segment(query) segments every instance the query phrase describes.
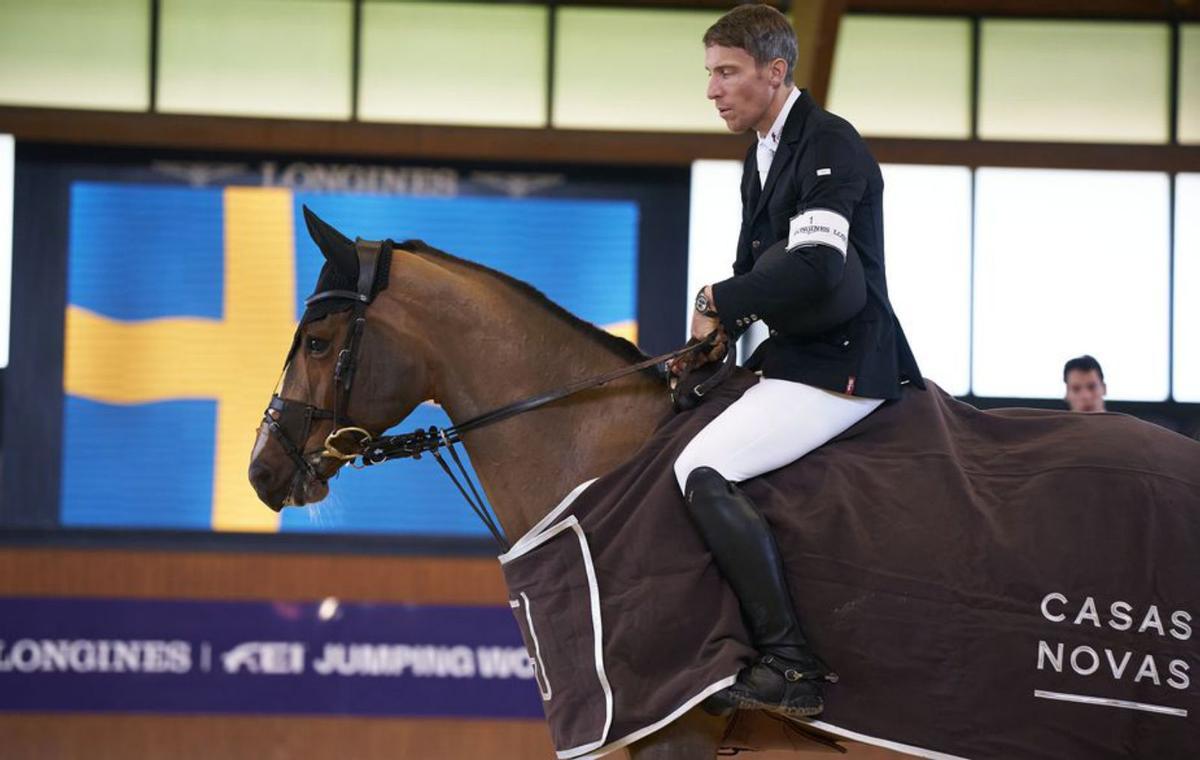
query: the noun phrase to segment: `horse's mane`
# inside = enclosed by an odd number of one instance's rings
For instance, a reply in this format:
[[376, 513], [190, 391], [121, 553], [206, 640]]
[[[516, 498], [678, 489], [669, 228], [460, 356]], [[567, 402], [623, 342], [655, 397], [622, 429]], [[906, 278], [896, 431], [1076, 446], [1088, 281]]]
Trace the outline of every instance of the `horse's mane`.
[[579, 333], [602, 345], [630, 363], [638, 363], [648, 357], [630, 341], [610, 333], [592, 323], [580, 318], [556, 303], [535, 287], [526, 282], [481, 264], [458, 257], [433, 247], [418, 239], [411, 239], [397, 244], [397, 248], [423, 254], [431, 255], [488, 275], [515, 289], [555, 317], [565, 322]]

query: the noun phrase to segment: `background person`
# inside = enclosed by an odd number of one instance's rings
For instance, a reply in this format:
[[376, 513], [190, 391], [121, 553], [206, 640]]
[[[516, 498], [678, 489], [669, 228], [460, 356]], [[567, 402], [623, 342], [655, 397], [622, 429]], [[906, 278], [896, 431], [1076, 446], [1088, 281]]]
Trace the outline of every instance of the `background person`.
[[1107, 390], [1101, 365], [1094, 357], [1086, 354], [1067, 361], [1063, 370], [1063, 378], [1065, 385], [1065, 400], [1072, 412], [1106, 412], [1104, 398]]

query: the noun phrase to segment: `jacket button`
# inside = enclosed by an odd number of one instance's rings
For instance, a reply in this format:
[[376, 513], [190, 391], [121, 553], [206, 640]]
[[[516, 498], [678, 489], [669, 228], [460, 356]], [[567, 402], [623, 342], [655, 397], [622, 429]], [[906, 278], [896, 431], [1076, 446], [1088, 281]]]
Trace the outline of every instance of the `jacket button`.
[[760, 246], [760, 241], [758, 240], [754, 240], [751, 244], [752, 249], [757, 250]]

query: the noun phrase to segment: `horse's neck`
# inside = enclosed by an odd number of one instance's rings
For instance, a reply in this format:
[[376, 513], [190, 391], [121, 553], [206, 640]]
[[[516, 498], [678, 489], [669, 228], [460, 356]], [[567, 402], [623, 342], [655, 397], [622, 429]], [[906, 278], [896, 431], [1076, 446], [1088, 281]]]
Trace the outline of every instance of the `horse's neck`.
[[[501, 406], [630, 364], [630, 360], [493, 275], [442, 261], [456, 279], [454, 296], [437, 299], [443, 306], [434, 310], [440, 362], [434, 373], [435, 396], [456, 424]], [[464, 444], [487, 495], [510, 541], [522, 535], [578, 484], [606, 472], [629, 457], [641, 445], [669, 406], [662, 384], [640, 373], [466, 434]]]

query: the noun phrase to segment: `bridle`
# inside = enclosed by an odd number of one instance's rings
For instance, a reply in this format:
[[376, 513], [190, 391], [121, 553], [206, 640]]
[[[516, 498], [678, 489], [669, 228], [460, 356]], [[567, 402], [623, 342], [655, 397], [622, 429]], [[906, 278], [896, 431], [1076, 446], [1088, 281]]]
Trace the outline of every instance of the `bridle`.
[[[446, 429], [434, 427], [405, 434], [376, 437], [342, 413], [347, 409], [366, 319], [366, 310], [375, 297], [379, 262], [389, 260], [395, 244], [391, 240], [369, 241], [358, 238], [354, 244], [359, 267], [356, 291], [333, 289], [317, 292], [305, 300], [306, 307], [330, 299], [346, 299], [352, 301], [352, 324], [345, 344], [339, 352], [334, 371], [335, 397], [332, 411], [273, 393], [263, 421], [298, 468], [296, 478], [303, 474], [324, 484], [330, 479], [310, 463], [313, 456], [338, 460], [360, 468], [402, 458], [420, 459], [423, 453], [431, 453], [505, 552], [510, 547], [454, 448], [468, 431], [490, 425], [578, 393], [651, 368], [660, 367], [684, 355], [712, 350], [718, 337], [716, 331], [702, 341], [692, 341], [680, 349], [497, 408]], [[736, 365], [736, 352], [728, 349], [719, 370], [687, 392], [693, 404], [730, 374]], [[334, 430], [327, 435], [321, 448], [306, 452], [302, 450], [315, 420], [333, 419]], [[302, 339], [303, 323], [298, 326], [284, 366], [284, 374]], [[463, 477], [464, 488], [439, 451], [446, 447]], [[677, 408], [688, 406], [676, 397]]]
[[[263, 422], [279, 442], [301, 473], [322, 483], [329, 481], [311, 462], [312, 455], [344, 461], [354, 460], [359, 453], [350, 453], [338, 447], [339, 439], [359, 437], [360, 443], [371, 439], [370, 433], [346, 415], [358, 359], [358, 354], [366, 322], [365, 311], [376, 295], [375, 281], [380, 262], [388, 259], [394, 246], [391, 240], [369, 241], [358, 238], [354, 244], [359, 272], [355, 290], [329, 289], [315, 293], [304, 301], [306, 308], [321, 302], [334, 299], [349, 300], [352, 304], [352, 320], [345, 344], [339, 351], [334, 371], [335, 396], [332, 410], [280, 396], [278, 387], [264, 413]], [[306, 452], [301, 448], [308, 439], [314, 422], [320, 420], [332, 420], [335, 428], [326, 438], [322, 448]], [[283, 375], [300, 345], [304, 323], [297, 327], [285, 362]]]

